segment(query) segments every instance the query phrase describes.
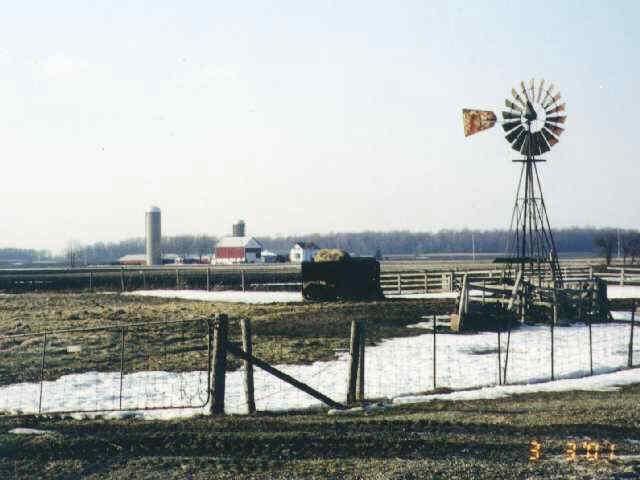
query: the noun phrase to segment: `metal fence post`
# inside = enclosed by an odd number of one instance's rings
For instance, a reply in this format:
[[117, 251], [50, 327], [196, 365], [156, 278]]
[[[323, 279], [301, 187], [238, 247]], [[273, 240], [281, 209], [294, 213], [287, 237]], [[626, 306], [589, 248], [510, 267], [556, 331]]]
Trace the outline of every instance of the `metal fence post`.
[[89, 291], [92, 291], [93, 289], [93, 273], [91, 270], [89, 273]]
[[498, 385], [502, 385], [502, 378], [501, 351], [501, 333], [500, 326], [498, 326], [497, 334], [498, 346], [497, 351], [498, 349]]
[[437, 374], [437, 370], [436, 339], [436, 314], [433, 314], [433, 370], [433, 390], [435, 390], [437, 386], [436, 378]]
[[119, 397], [119, 408], [122, 409], [122, 396], [123, 386], [124, 364], [125, 340], [125, 329], [126, 328], [122, 327], [121, 332], [121, 343], [120, 374]]
[[211, 383], [213, 390], [211, 398], [210, 411], [210, 415], [224, 415], [224, 409], [225, 384], [226, 364], [226, 354], [228, 323], [228, 317], [224, 314], [217, 314], [215, 319], [213, 337], [212, 371], [213, 379]]
[[356, 320], [352, 320], [351, 325], [350, 348], [350, 355], [349, 370], [347, 390], [347, 404], [350, 405], [354, 403], [356, 395], [357, 371], [358, 367], [359, 345], [359, 334], [358, 323]]
[[635, 319], [636, 303], [635, 299], [632, 303], [631, 317], [630, 328], [630, 337], [628, 351], [628, 367], [633, 367], [633, 357], [634, 335]]
[[365, 397], [365, 345], [366, 341], [365, 332], [365, 321], [359, 321], [359, 346], [357, 380], [358, 388], [356, 394], [356, 400], [360, 401], [364, 401]]
[[[254, 375], [253, 366], [250, 361], [244, 360], [244, 371], [245, 375], [244, 380], [244, 387], [248, 413], [252, 414], [256, 412], [255, 398], [254, 393]], [[252, 333], [251, 320], [242, 317], [240, 324], [242, 333], [243, 351], [252, 356]]]
[[47, 334], [46, 330], [43, 335], [42, 353], [41, 360], [41, 368], [40, 383], [39, 400], [38, 413], [42, 412], [43, 385], [44, 380], [45, 364], [46, 352]]
[[550, 332], [551, 336], [551, 345], [550, 343], [551, 351], [551, 378], [552, 382], [555, 378], [554, 371], [554, 322], [551, 322]]

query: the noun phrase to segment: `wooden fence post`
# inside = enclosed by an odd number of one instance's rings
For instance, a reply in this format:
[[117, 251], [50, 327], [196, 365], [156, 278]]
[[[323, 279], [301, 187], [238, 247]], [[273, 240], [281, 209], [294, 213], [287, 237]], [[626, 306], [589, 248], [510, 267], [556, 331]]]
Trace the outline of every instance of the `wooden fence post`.
[[206, 276], [206, 290], [209, 291], [210, 291], [210, 267], [207, 267]]
[[356, 320], [352, 320], [351, 325], [350, 350], [350, 354], [349, 371], [347, 391], [347, 404], [350, 405], [354, 403], [356, 398], [356, 389], [359, 349], [359, 334], [358, 323]]
[[179, 270], [176, 268], [175, 272], [176, 276], [176, 284], [175, 289], [178, 290], [179, 288]]
[[399, 273], [397, 273], [397, 293], [400, 294], [402, 293], [401, 288], [401, 274]]
[[242, 291], [245, 292], [245, 275], [244, 270], [241, 270], [241, 283]]
[[356, 394], [356, 400], [363, 402], [365, 398], [365, 347], [366, 343], [365, 330], [365, 322], [360, 320], [359, 325], [359, 346], [357, 380], [358, 388]]
[[89, 291], [93, 291], [93, 273], [91, 270], [89, 273]]
[[424, 274], [424, 289], [426, 295], [428, 292], [428, 273], [425, 269]]
[[634, 335], [635, 319], [636, 303], [635, 299], [632, 303], [631, 317], [630, 328], [630, 337], [628, 351], [628, 367], [633, 367], [633, 357]]
[[623, 268], [621, 268], [620, 273], [620, 286], [624, 286], [625, 284], [625, 269]]
[[142, 277], [143, 289], [146, 289], [146, 274], [144, 270], [141, 271]]
[[[256, 412], [255, 398], [254, 393], [254, 377], [253, 366], [250, 361], [244, 360], [244, 371], [245, 375], [244, 380], [244, 387], [247, 404], [247, 409], [249, 414], [252, 414]], [[241, 321], [241, 326], [243, 346], [243, 351], [252, 356], [252, 333], [251, 322], [249, 319], [243, 318]]]
[[213, 335], [212, 358], [212, 377], [211, 385], [213, 390], [211, 395], [210, 412], [211, 415], [224, 415], [224, 409], [225, 386], [226, 362], [226, 355], [228, 324], [227, 314], [217, 314], [215, 318]]
[[121, 292], [124, 292], [125, 290], [125, 280], [124, 271], [124, 267], [121, 267], [120, 273], [121, 287]]
[[592, 334], [592, 316], [591, 318], [590, 316], [588, 325], [589, 347], [590, 369], [590, 375], [593, 375], [593, 355]]

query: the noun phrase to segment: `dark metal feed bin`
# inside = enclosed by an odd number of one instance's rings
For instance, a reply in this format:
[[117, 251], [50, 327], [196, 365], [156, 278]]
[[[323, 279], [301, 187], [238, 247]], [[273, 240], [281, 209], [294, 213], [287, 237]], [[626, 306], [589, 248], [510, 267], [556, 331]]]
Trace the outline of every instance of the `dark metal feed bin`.
[[339, 299], [352, 300], [372, 300], [384, 298], [380, 286], [380, 267], [379, 262], [372, 258], [351, 258], [346, 260], [336, 261], [312, 262], [302, 262], [303, 297], [308, 300], [335, 300]]

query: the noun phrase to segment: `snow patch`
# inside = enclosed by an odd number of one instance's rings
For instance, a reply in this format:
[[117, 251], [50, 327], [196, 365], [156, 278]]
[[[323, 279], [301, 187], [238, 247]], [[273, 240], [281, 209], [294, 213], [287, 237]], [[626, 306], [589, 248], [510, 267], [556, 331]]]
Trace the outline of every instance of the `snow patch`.
[[194, 290], [141, 290], [127, 293], [124, 295], [133, 295], [151, 297], [185, 299], [212, 302], [221, 302], [255, 304], [282, 303], [302, 302], [303, 298], [301, 292], [291, 292], [275, 291], [271, 292], [259, 291], [216, 291]]

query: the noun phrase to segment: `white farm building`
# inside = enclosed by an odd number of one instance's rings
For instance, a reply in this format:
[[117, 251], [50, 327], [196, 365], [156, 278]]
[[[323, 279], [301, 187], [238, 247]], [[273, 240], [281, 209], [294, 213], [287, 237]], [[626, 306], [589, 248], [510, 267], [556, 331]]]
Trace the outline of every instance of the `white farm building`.
[[298, 242], [291, 248], [289, 256], [290, 262], [295, 263], [309, 262], [313, 260], [314, 255], [320, 250], [318, 246], [312, 242]]

